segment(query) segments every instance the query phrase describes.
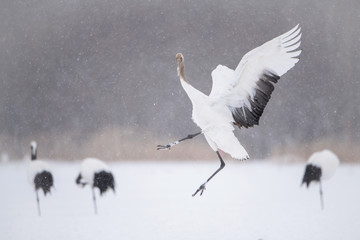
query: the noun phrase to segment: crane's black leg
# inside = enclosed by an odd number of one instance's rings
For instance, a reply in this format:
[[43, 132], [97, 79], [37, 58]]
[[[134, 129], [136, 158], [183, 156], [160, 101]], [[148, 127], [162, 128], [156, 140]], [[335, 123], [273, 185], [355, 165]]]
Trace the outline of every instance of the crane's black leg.
[[97, 210], [96, 199], [94, 188], [93, 186], [92, 188], [92, 195], [93, 199], [94, 207], [95, 214], [97, 214]]
[[323, 211], [324, 209], [324, 204], [323, 197], [323, 193], [321, 181], [320, 179], [319, 183], [320, 197], [321, 207]]
[[38, 215], [41, 216], [40, 203], [39, 199], [38, 192], [39, 191], [35, 190], [36, 194], [37, 205], [38, 211]]
[[197, 132], [199, 133], [191, 134], [190, 134], [186, 137], [172, 143], [165, 145], [157, 145], [157, 150], [170, 150], [172, 146], [176, 145], [183, 141], [194, 138], [195, 137], [202, 133], [203, 132]]
[[200, 190], [200, 196], [202, 195], [204, 190], [206, 189], [205, 187], [206, 183], [207, 183], [220, 171], [225, 167], [225, 164], [219, 152], [217, 150], [216, 152], [221, 163], [219, 168], [208, 178], [206, 182], [201, 185], [192, 196], [194, 197]]

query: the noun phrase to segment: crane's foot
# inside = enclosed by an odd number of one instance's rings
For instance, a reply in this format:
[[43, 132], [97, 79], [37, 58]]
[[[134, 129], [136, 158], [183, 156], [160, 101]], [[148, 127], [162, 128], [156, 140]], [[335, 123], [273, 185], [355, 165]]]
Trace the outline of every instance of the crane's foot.
[[157, 150], [171, 150], [171, 145], [169, 144], [165, 145], [157, 145]]
[[206, 183], [205, 183], [201, 185], [192, 196], [194, 197], [199, 191], [200, 193], [200, 197], [203, 193], [205, 189], [206, 191], [206, 186], [205, 188]]

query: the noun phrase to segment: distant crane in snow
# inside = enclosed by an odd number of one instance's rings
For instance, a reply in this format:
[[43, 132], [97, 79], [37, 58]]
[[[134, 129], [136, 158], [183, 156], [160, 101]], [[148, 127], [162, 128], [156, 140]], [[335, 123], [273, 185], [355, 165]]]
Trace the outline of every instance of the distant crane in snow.
[[225, 164], [218, 150], [220, 149], [229, 154], [236, 159], [244, 160], [250, 157], [244, 148], [237, 139], [233, 132], [235, 126], [248, 128], [257, 125], [266, 105], [269, 100], [274, 89], [273, 84], [277, 83], [280, 77], [293, 67], [298, 61], [301, 50], [299, 50], [301, 35], [301, 29], [298, 25], [289, 31], [269, 41], [247, 53], [241, 60], [235, 70], [219, 64], [212, 72], [212, 89], [210, 95], [208, 96], [191, 86], [187, 80], [184, 73], [184, 57], [180, 52], [176, 55], [178, 75], [182, 86], [189, 97], [193, 105], [192, 117], [193, 121], [201, 128], [201, 132], [190, 134], [186, 137], [172, 143], [165, 145], [158, 145], [157, 150], [170, 150], [171, 147], [185, 140], [190, 139], [200, 134], [204, 134], [205, 138], [212, 149], [216, 152], [221, 164], [219, 168], [201, 185], [192, 196], [195, 196], [199, 191], [201, 196], [207, 184], [220, 170], [224, 168]]
[[45, 195], [50, 192], [51, 187], [53, 187], [54, 182], [52, 174], [50, 170], [49, 164], [45, 161], [37, 160], [37, 144], [34, 140], [30, 143], [31, 153], [31, 161], [29, 165], [28, 172], [28, 179], [30, 183], [34, 188], [35, 190], [39, 216], [41, 216], [40, 204], [38, 192], [39, 189], [42, 189]]
[[112, 189], [115, 193], [115, 184], [113, 174], [109, 170], [108, 166], [105, 163], [98, 159], [92, 158], [88, 158], [83, 160], [81, 167], [80, 173], [76, 179], [76, 184], [77, 184], [83, 187], [88, 184], [91, 186], [95, 214], [97, 214], [96, 198], [94, 189], [97, 188], [99, 189], [101, 195], [109, 189]]
[[308, 160], [305, 170], [301, 185], [306, 183], [307, 188], [313, 182], [318, 182], [319, 185], [321, 208], [324, 209], [323, 194], [322, 185], [322, 181], [330, 178], [334, 175], [338, 166], [340, 162], [338, 158], [332, 151], [325, 149], [325, 150], [318, 152], [313, 153]]

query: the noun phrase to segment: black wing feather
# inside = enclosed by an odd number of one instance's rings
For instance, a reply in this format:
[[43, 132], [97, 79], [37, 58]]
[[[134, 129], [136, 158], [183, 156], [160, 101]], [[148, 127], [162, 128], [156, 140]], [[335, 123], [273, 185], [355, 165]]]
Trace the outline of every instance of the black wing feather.
[[232, 109], [232, 114], [234, 119], [236, 123], [239, 127], [246, 127], [244, 128], [252, 127], [259, 124], [259, 120], [263, 113], [264, 109], [271, 97], [271, 95], [274, 89], [274, 85], [280, 78], [279, 76], [269, 71], [265, 71], [260, 77], [257, 83], [255, 94], [252, 100], [249, 95], [248, 100], [250, 104], [250, 109], [246, 106], [241, 107]]

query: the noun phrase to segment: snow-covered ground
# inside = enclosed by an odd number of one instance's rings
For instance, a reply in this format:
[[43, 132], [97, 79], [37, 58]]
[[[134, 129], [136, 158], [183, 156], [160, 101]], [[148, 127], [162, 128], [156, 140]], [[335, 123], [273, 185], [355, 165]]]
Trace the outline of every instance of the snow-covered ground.
[[98, 215], [94, 215], [90, 187], [81, 189], [74, 184], [81, 163], [57, 163], [51, 162], [56, 190], [45, 198], [41, 192], [40, 198], [42, 210], [42, 217], [37, 216], [35, 195], [27, 181], [26, 175], [27, 163], [23, 162], [0, 164], [0, 239], [37, 239], [67, 239], [167, 239], [205, 239], [300, 240], [360, 239], [360, 165], [341, 165], [334, 177], [323, 183], [325, 210], [321, 211], [318, 188], [314, 186], [307, 190], [304, 186], [299, 188], [305, 165], [280, 165], [271, 163], [250, 161], [243, 162], [227, 161], [227, 166], [207, 185], [207, 189], [201, 197], [191, 195], [219, 165], [218, 160], [208, 162], [138, 162], [110, 163], [117, 185], [116, 194], [109, 192], [103, 197], [98, 197]]

